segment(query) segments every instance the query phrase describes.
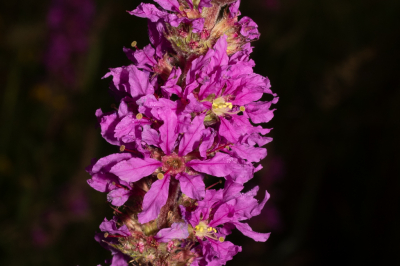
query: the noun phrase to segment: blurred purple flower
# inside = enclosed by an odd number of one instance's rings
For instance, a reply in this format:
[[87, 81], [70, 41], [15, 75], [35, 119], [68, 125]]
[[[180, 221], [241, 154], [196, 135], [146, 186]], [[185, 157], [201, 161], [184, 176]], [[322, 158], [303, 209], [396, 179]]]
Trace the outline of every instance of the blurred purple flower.
[[44, 60], [47, 70], [49, 74], [57, 77], [68, 86], [73, 86], [76, 78], [76, 57], [83, 54], [87, 51], [91, 26], [95, 8], [93, 0], [52, 0], [47, 16], [47, 23], [49, 30], [49, 34], [48, 45]]

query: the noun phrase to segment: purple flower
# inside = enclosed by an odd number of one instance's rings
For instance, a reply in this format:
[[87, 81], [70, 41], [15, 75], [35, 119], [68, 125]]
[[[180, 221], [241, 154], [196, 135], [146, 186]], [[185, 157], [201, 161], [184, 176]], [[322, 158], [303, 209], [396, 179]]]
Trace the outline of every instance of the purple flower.
[[[99, 108], [96, 112], [102, 135], [110, 144], [120, 146], [120, 154], [112, 154], [93, 162], [87, 170], [93, 177], [87, 181], [96, 190], [107, 193], [108, 201], [119, 208], [114, 209], [116, 217], [110, 221], [105, 220], [100, 227], [105, 234], [95, 238], [113, 252], [112, 265], [127, 265], [127, 261], [133, 261], [138, 264], [212, 266], [223, 265], [242, 249], [226, 239], [234, 228], [257, 241], [266, 241], [270, 234], [254, 232], [245, 221], [260, 214], [269, 197], [268, 191], [260, 203], [255, 198], [258, 186], [243, 194], [244, 184], [263, 167], [259, 163], [268, 153], [262, 146], [273, 140], [265, 135], [271, 131], [253, 124], [266, 123], [272, 119], [274, 110], [271, 106], [279, 100], [271, 90], [268, 78], [253, 73], [254, 61], [250, 59], [252, 48], [249, 42], [259, 37], [257, 24], [246, 16], [238, 21], [240, 0], [155, 0], [157, 5], [141, 3], [131, 14], [149, 19], [150, 44], [139, 50], [133, 42], [134, 50], [124, 48], [124, 52], [133, 63], [128, 66], [111, 69], [105, 77], [113, 76], [109, 87], [119, 105], [117, 110], [104, 114]], [[222, 179], [225, 188], [217, 190], [206, 188], [204, 180], [209, 176]], [[273, 97], [272, 101], [260, 101], [265, 92]]]

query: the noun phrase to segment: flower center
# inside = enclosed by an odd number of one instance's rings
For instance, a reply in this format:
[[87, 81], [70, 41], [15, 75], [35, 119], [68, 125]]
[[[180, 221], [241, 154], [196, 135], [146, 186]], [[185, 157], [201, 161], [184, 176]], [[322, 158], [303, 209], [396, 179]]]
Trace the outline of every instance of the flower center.
[[198, 225], [195, 228], [195, 235], [200, 238], [203, 239], [204, 237], [208, 237], [213, 239], [217, 239], [217, 237], [215, 235], [216, 232], [217, 234], [217, 230], [216, 229], [212, 227], [208, 227], [208, 226], [204, 221], [200, 221]]
[[164, 156], [162, 158], [162, 170], [163, 172], [167, 172], [172, 175], [174, 175], [184, 171], [185, 169], [185, 163], [183, 158], [174, 153], [173, 154]]
[[227, 103], [223, 97], [219, 97], [219, 98], [214, 99], [212, 105], [212, 110], [217, 116], [221, 116], [228, 112], [232, 110], [233, 106], [232, 103], [228, 102]]

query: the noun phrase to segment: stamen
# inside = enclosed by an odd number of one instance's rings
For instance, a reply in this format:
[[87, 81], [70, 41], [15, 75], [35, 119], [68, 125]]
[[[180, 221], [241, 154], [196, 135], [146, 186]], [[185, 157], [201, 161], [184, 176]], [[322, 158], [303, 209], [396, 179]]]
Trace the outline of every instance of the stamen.
[[143, 114], [139, 113], [136, 115], [136, 119], [140, 120], [141, 119], [143, 118]]
[[218, 184], [221, 184], [222, 182], [222, 180], [219, 180], [218, 182], [206, 188], [206, 190], [207, 190], [213, 187]]
[[125, 151], [134, 153], [139, 154], [139, 152], [132, 150], [128, 149], [127, 150], [125, 145], [121, 145], [120, 148], [120, 152], [124, 152]]
[[137, 49], [138, 49], [137, 46], [137, 41], [133, 41], [131, 44], [131, 46]]
[[164, 174], [162, 173], [158, 173], [157, 176], [158, 179], [161, 180], [164, 178]]
[[224, 240], [224, 237], [219, 237], [219, 239], [217, 239], [221, 242], [224, 242], [225, 238]]
[[240, 111], [244, 112], [246, 109], [244, 106], [240, 106]]

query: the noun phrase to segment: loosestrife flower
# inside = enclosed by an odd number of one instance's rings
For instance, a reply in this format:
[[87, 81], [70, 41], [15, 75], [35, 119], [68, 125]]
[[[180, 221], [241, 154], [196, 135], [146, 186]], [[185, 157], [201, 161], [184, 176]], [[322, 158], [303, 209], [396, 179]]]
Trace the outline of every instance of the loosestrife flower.
[[[102, 135], [110, 144], [117, 146], [118, 152], [93, 161], [87, 170], [92, 176], [87, 183], [98, 191], [107, 193], [107, 198], [114, 209], [114, 217], [110, 220], [104, 220], [96, 237], [97, 241], [112, 252], [113, 258], [110, 262], [112, 266], [133, 264], [152, 265], [224, 265], [243, 249], [227, 240], [234, 228], [254, 240], [265, 242], [270, 234], [254, 232], [248, 224], [243, 221], [260, 214], [269, 197], [268, 191], [262, 203], [255, 199], [259, 187], [243, 193], [243, 184], [250, 180], [262, 167], [259, 163], [268, 153], [262, 146], [273, 140], [265, 135], [271, 130], [255, 124], [265, 123], [272, 119], [274, 110], [270, 106], [278, 101], [278, 97], [271, 91], [268, 78], [253, 73], [254, 61], [250, 59], [252, 48], [249, 43], [259, 37], [257, 26], [249, 17], [238, 18], [240, 0], [155, 0], [155, 4], [141, 4], [129, 14], [149, 19], [150, 44], [139, 50], [132, 42], [134, 49], [124, 48], [125, 55], [132, 61], [131, 65], [112, 69], [104, 78], [111, 77], [110, 90], [120, 105], [113, 112], [103, 113], [100, 108], [96, 112]], [[205, 183], [212, 177], [224, 184], [222, 189], [210, 189], [216, 184], [206, 187]], [[260, 101], [264, 93], [271, 95], [271, 101]]]

